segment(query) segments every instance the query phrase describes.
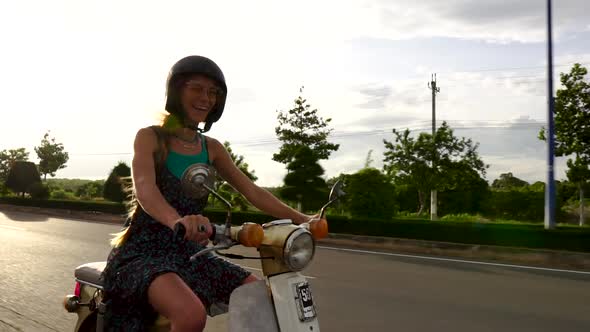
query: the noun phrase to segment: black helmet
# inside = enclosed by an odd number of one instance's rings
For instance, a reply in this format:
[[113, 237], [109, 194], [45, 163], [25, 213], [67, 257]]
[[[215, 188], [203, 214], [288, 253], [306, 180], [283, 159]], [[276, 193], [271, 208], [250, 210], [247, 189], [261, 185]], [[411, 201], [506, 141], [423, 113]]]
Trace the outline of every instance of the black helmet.
[[188, 56], [180, 60], [172, 66], [167, 79], [166, 88], [166, 93], [167, 97], [165, 109], [170, 113], [178, 116], [184, 119], [185, 117], [180, 100], [180, 87], [179, 83], [183, 83], [189, 76], [197, 74], [205, 76], [215, 81], [223, 93], [218, 97], [214, 108], [207, 116], [204, 129], [197, 128], [196, 125], [192, 125], [198, 130], [204, 132], [208, 131], [211, 127], [213, 123], [219, 120], [223, 112], [227, 94], [227, 88], [223, 73], [217, 64], [206, 57], [193, 55], [194, 56]]

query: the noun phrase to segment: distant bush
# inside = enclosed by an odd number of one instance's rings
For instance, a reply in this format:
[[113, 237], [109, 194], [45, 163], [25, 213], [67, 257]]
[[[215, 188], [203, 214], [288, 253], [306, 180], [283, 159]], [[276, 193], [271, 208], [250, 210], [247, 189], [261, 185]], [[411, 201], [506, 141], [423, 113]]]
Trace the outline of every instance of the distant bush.
[[476, 215], [472, 215], [464, 213], [460, 214], [448, 214], [439, 219], [442, 221], [446, 221], [465, 222], [475, 222], [481, 220], [481, 217]]
[[50, 197], [50, 193], [49, 189], [47, 185], [40, 182], [34, 182], [34, 183], [30, 185], [28, 191], [33, 199], [47, 199]]
[[104, 185], [103, 193], [103, 197], [108, 200], [121, 203], [127, 199], [128, 195], [125, 190], [125, 179], [131, 177], [131, 171], [129, 167], [123, 162], [119, 162], [112, 170]]
[[62, 189], [59, 189], [51, 191], [50, 196], [51, 199], [62, 200], [66, 200], [71, 199], [71, 200], [75, 199], [75, 197], [72, 192], [68, 192]]

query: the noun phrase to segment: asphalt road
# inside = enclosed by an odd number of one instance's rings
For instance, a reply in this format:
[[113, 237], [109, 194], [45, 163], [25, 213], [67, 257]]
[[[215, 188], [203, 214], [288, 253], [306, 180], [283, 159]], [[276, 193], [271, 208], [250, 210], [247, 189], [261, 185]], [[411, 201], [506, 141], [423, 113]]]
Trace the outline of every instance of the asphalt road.
[[[303, 273], [309, 276], [323, 331], [569, 331], [590, 331], [590, 274], [524, 269], [398, 256], [390, 254], [339, 250], [335, 248], [319, 247], [313, 264]], [[55, 218], [19, 212], [0, 212], [0, 331], [73, 331], [76, 315], [65, 312], [61, 304], [64, 295], [73, 292], [73, 269], [84, 262], [104, 260], [109, 250], [107, 240], [110, 234], [120, 229], [115, 225]], [[219, 316], [208, 322], [207, 331], [224, 331], [226, 317]], [[257, 261], [247, 261], [242, 264], [258, 274]]]

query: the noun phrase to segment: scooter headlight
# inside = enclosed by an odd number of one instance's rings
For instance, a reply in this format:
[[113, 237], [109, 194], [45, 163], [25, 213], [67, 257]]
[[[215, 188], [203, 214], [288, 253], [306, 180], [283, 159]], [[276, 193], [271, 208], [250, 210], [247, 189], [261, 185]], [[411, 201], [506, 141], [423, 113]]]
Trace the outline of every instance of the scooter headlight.
[[299, 271], [305, 268], [311, 261], [314, 255], [315, 249], [315, 244], [312, 236], [306, 229], [298, 229], [290, 235], [284, 248], [283, 254], [285, 263], [292, 271]]

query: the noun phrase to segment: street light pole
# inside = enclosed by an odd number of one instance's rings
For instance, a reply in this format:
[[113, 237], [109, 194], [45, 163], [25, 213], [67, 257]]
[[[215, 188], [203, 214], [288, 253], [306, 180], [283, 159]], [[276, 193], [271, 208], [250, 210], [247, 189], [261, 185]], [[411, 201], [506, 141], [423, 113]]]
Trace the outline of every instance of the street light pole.
[[548, 97], [548, 108], [547, 153], [548, 162], [547, 173], [547, 181], [545, 191], [545, 208], [544, 221], [545, 229], [553, 229], [555, 226], [555, 192], [554, 169], [554, 120], [553, 115], [554, 108], [553, 85], [553, 65], [552, 42], [552, 5], [551, 0], [547, 0], [547, 34], [548, 38], [547, 53]]

